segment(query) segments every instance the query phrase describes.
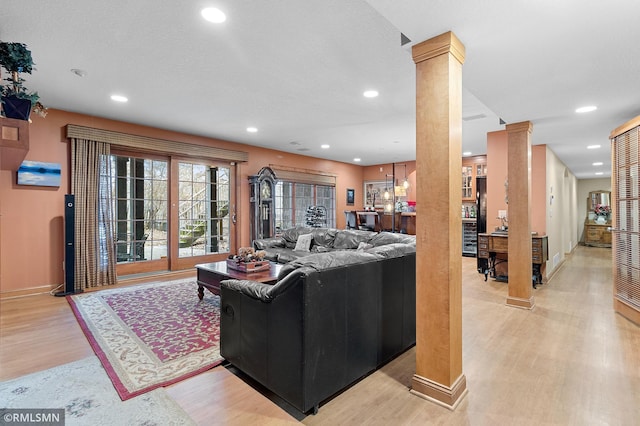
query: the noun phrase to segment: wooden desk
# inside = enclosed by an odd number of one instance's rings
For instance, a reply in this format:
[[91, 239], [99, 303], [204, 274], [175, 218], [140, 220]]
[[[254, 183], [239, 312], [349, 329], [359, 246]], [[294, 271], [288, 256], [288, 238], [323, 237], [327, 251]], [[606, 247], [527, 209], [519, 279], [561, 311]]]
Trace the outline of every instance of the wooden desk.
[[346, 210], [344, 211], [346, 223], [346, 229], [358, 229], [356, 211], [354, 210]]
[[381, 228], [380, 219], [379, 215], [377, 211], [356, 211], [357, 225], [358, 229], [362, 229], [374, 231], [379, 232]]
[[[495, 273], [495, 263], [508, 262], [508, 234], [483, 233], [478, 235], [478, 258], [488, 259], [489, 263], [489, 268], [484, 273], [486, 282], [488, 275], [500, 281], [507, 281], [507, 277], [503, 276], [497, 277]], [[532, 235], [532, 259], [533, 275], [532, 280], [534, 289], [538, 284], [542, 284], [541, 266], [548, 260], [548, 240], [546, 235]], [[500, 254], [500, 258], [496, 257]]]
[[403, 212], [401, 215], [401, 229], [407, 234], [412, 235], [416, 235], [416, 212]]

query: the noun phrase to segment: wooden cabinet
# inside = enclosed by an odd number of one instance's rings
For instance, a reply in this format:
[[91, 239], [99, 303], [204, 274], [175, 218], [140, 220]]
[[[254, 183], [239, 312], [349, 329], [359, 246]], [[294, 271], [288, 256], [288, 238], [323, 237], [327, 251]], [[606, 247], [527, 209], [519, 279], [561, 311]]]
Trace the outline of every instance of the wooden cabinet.
[[587, 200], [587, 216], [584, 225], [584, 242], [586, 246], [607, 247], [611, 247], [611, 232], [609, 228], [611, 224], [610, 191], [591, 191]]
[[475, 183], [478, 176], [486, 176], [486, 156], [476, 156], [472, 157], [466, 157], [462, 159], [462, 200], [475, 201], [476, 193]]
[[585, 223], [585, 233], [584, 237], [585, 245], [591, 246], [602, 247], [611, 247], [611, 231], [609, 230], [610, 224], [597, 224], [587, 219]]
[[535, 235], [532, 239], [532, 264], [542, 264], [548, 260], [548, 242], [546, 236], [544, 237], [536, 238]]
[[401, 230], [405, 233], [411, 235], [416, 235], [416, 212], [402, 212], [401, 215]]

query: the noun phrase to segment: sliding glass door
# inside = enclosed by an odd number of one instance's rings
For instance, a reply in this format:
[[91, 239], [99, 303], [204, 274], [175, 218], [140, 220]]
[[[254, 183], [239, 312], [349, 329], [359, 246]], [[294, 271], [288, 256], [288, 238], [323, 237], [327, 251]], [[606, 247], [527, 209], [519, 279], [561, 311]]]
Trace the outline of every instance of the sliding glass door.
[[225, 165], [199, 163], [147, 155], [110, 155], [112, 191], [114, 195], [112, 206], [114, 213], [114, 228], [116, 232], [116, 251], [117, 271], [119, 276], [147, 272], [184, 269], [199, 263], [223, 259], [231, 252], [233, 239], [229, 210], [231, 198], [231, 166]]
[[230, 219], [229, 210], [230, 202], [229, 167], [214, 167], [198, 164], [179, 162], [178, 201], [179, 206], [178, 210], [179, 228], [178, 236], [179, 244], [179, 257], [182, 258], [222, 253], [227, 255], [230, 250]]

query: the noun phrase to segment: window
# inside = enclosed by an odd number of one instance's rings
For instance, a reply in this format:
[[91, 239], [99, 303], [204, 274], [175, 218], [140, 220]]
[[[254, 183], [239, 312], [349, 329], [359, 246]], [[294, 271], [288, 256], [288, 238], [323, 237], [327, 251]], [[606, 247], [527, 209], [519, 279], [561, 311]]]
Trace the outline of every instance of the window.
[[179, 207], [178, 211], [179, 219], [179, 257], [188, 257], [216, 253], [227, 253], [231, 250], [229, 246], [230, 236], [229, 195], [230, 191], [229, 179], [230, 169], [222, 167], [210, 167], [205, 165], [180, 162], [179, 167]]
[[112, 190], [115, 215], [116, 245], [116, 254], [117, 262], [135, 262], [160, 258], [167, 255], [167, 201], [168, 197], [167, 176], [168, 165], [167, 161], [162, 161], [132, 157], [116, 156], [111, 156], [110, 162], [112, 181]]
[[312, 206], [320, 205], [326, 208], [327, 214], [327, 218], [326, 227], [335, 227], [335, 188], [331, 186], [279, 181], [276, 185], [275, 200], [276, 232], [297, 226], [305, 226], [306, 212], [307, 207]]

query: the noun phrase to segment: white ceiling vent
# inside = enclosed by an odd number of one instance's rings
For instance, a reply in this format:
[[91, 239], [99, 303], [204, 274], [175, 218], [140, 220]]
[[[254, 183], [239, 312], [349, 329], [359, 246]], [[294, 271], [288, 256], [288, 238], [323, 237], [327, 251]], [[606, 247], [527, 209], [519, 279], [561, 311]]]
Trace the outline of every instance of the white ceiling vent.
[[464, 117], [461, 119], [464, 121], [470, 121], [485, 118], [487, 117], [486, 114], [482, 114], [484, 113], [480, 114]]

